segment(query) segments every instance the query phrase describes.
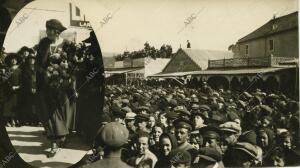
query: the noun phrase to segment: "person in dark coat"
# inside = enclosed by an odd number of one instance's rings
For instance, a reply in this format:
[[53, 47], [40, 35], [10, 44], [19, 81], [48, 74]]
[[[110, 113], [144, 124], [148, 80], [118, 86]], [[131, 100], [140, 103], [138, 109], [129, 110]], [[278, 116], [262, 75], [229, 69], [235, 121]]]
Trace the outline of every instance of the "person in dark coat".
[[164, 133], [160, 136], [159, 141], [159, 146], [160, 144], [159, 150], [159, 154], [157, 156], [158, 160], [155, 166], [155, 168], [162, 168], [171, 167], [171, 163], [169, 161], [169, 155], [171, 151], [177, 148], [177, 141], [175, 136], [171, 134], [167, 133]]
[[61, 22], [55, 19], [51, 19], [46, 22], [46, 29], [47, 37], [41, 39], [38, 45], [37, 49], [36, 64], [37, 72], [36, 76], [37, 84], [37, 94], [39, 102], [38, 102], [40, 118], [47, 134], [47, 138], [51, 141], [51, 150], [48, 157], [53, 157], [58, 150], [58, 143], [64, 140], [66, 135], [69, 133], [65, 123], [63, 115], [61, 109], [57, 107], [59, 106], [60, 102], [57, 102], [57, 97], [58, 93], [54, 90], [50, 88], [46, 81], [46, 70], [50, 63], [50, 55], [55, 52], [50, 46], [58, 40], [60, 35], [62, 31], [66, 30], [66, 29]]
[[3, 109], [4, 102], [6, 98], [6, 93], [7, 89], [5, 88], [7, 77], [7, 67], [4, 62], [5, 55], [4, 48], [3, 46], [2, 49], [0, 52], [0, 114], [2, 117]]
[[7, 127], [8, 126], [18, 126], [19, 124], [17, 119], [19, 116], [17, 106], [18, 108], [18, 103], [19, 93], [21, 86], [20, 78], [21, 74], [21, 72], [18, 66], [18, 63], [20, 63], [20, 58], [17, 54], [13, 53], [9, 53], [5, 59], [5, 63], [9, 66], [9, 69], [7, 73], [7, 78], [5, 84], [6, 82], [7, 96], [4, 104], [3, 111], [3, 115], [6, 120]]
[[[274, 143], [275, 136], [273, 130], [272, 130], [268, 128], [259, 128], [257, 131], [257, 145], [262, 148], [263, 154], [265, 155], [269, 153], [273, 150], [274, 146], [275, 146]], [[265, 159], [264, 157], [263, 159]]]
[[263, 162], [263, 166], [270, 167], [282, 167], [286, 166], [286, 157], [284, 152], [282, 148], [278, 147], [275, 148], [271, 150], [273, 151], [270, 151], [266, 156], [266, 157]]
[[86, 142], [91, 143], [95, 137], [98, 128], [94, 126], [99, 123], [100, 119], [99, 114], [102, 113], [103, 104], [102, 104], [104, 96], [104, 69], [101, 50], [94, 31], [91, 31], [89, 38], [83, 41], [85, 43], [90, 43], [91, 45], [87, 48], [86, 57], [83, 62], [82, 67], [82, 71], [80, 71], [76, 78], [77, 80], [78, 92], [79, 96], [78, 101], [78, 118], [77, 122], [80, 126], [83, 133], [86, 137]]
[[22, 122], [26, 125], [38, 125], [39, 120], [36, 111], [36, 70], [34, 65], [35, 63], [35, 57], [33, 56], [29, 56], [26, 60], [23, 67], [22, 72], [22, 80], [21, 97], [22, 95], [21, 114]]

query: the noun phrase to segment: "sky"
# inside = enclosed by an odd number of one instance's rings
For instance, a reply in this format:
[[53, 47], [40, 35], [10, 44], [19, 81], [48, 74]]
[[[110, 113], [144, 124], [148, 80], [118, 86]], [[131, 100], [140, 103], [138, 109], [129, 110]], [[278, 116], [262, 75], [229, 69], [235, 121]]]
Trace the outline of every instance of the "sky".
[[[227, 50], [228, 46], [235, 43], [241, 38], [245, 36], [272, 19], [274, 15], [278, 17], [294, 12], [298, 10], [298, 4], [297, 0], [183, 0], [99, 0], [71, 0], [70, 2], [76, 4], [86, 16], [94, 29], [98, 38], [102, 52], [122, 53], [126, 50], [131, 51], [143, 49], [143, 44], [147, 41], [151, 45], [159, 49], [162, 44], [170, 44], [173, 48], [173, 52], [176, 52], [179, 47], [185, 48], [187, 39], [191, 42], [192, 48], [218, 50]], [[37, 0], [29, 5], [44, 8], [48, 8], [65, 12], [43, 11], [36, 10], [30, 14], [30, 17], [9, 36], [7, 42], [7, 48], [12, 51], [17, 49], [20, 44], [24, 44], [28, 45], [36, 43], [38, 39], [37, 33], [39, 29], [45, 29], [44, 25], [47, 18], [60, 18], [65, 25], [69, 26], [69, 16], [68, 1], [66, 0], [63, 5], [62, 0], [58, 1], [53, 0], [51, 1]], [[19, 11], [15, 19], [23, 12], [30, 12], [29, 8]], [[79, 36], [85, 37], [89, 32], [82, 31]], [[12, 23], [11, 27], [15, 26]]]

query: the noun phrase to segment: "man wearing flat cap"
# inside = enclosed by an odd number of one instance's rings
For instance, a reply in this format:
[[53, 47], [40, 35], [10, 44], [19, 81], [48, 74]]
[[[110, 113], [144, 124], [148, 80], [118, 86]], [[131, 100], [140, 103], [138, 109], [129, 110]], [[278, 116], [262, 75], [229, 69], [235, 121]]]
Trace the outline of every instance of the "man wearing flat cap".
[[190, 154], [190, 153], [185, 150], [179, 149], [175, 149], [170, 152], [170, 160], [169, 160], [172, 166], [172, 167], [177, 168], [190, 168], [192, 162], [192, 158]]
[[41, 39], [37, 47], [36, 63], [35, 64], [37, 69], [36, 78], [38, 103], [38, 108], [41, 120], [47, 134], [47, 138], [51, 141], [51, 150], [48, 157], [53, 157], [58, 150], [58, 145], [56, 144], [60, 141], [63, 141], [68, 133], [68, 128], [66, 128], [66, 122], [62, 119], [63, 113], [59, 108], [54, 107], [49, 101], [55, 99], [52, 94], [47, 83], [45, 81], [46, 71], [49, 65], [49, 61], [50, 55], [52, 55], [57, 47], [53, 48], [51, 46], [57, 42], [61, 33], [66, 29], [61, 22], [55, 19], [51, 19], [46, 22], [46, 31], [47, 37]]
[[117, 110], [113, 111], [113, 120], [122, 124], [125, 125], [125, 120], [127, 111], [128, 112], [132, 110], [128, 107], [124, 107], [119, 110]]
[[104, 147], [104, 156], [103, 160], [99, 160], [95, 162], [85, 166], [82, 167], [87, 168], [102, 168], [100, 167], [107, 168], [127, 168], [131, 167], [121, 160], [121, 149], [123, 145], [127, 143], [129, 134], [128, 131], [125, 126], [117, 122], [112, 122], [105, 125], [99, 134], [99, 135]]
[[129, 132], [129, 139], [131, 139], [132, 135], [133, 137], [136, 131], [136, 128], [134, 124], [135, 124], [135, 119], [136, 113], [134, 113], [131, 111], [126, 113], [125, 122], [127, 128]]
[[210, 168], [224, 168], [224, 166], [222, 160], [222, 154], [217, 151], [216, 149], [207, 147], [206, 147], [199, 149], [199, 154], [194, 162], [194, 163], [192, 167]]
[[185, 106], [178, 106], [174, 108], [174, 111], [180, 115], [180, 116], [189, 118], [190, 117], [190, 113]]
[[145, 106], [141, 106], [137, 108], [137, 112], [141, 114], [149, 114], [150, 112], [150, 111], [149, 107]]
[[136, 126], [136, 130], [137, 132], [140, 131], [146, 132], [150, 133], [151, 132], [147, 127], [148, 123], [150, 119], [150, 115], [141, 113], [142, 114], [137, 114], [135, 117], [135, 123], [134, 125]]
[[207, 126], [202, 128], [201, 127], [200, 132], [203, 137], [203, 144], [205, 147], [209, 147], [214, 148], [220, 152], [221, 154], [222, 152], [220, 145], [220, 131], [217, 127], [213, 126]]
[[229, 147], [229, 148], [237, 143], [238, 138], [240, 135], [242, 130], [239, 124], [235, 122], [229, 121], [230, 122], [226, 122], [218, 126], [222, 132], [223, 138], [222, 148], [224, 153]]
[[235, 158], [232, 159], [231, 164], [232, 165], [226, 165], [224, 166], [233, 167], [250, 167], [255, 166], [255, 160], [256, 160], [258, 155], [258, 151], [256, 147], [253, 145], [249, 143], [245, 142], [239, 142], [233, 147], [235, 155]]

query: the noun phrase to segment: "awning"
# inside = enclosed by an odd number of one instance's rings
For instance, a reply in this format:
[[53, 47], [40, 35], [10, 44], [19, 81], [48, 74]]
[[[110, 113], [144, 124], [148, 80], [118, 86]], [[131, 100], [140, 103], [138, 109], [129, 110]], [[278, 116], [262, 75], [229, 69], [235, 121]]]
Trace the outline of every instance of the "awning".
[[187, 75], [188, 75], [192, 72], [176, 72], [172, 73], [160, 73], [152, 75], [147, 76], [150, 77], [162, 77], [160, 78], [169, 77], [181, 77]]
[[[244, 69], [240, 69], [222, 70], [207, 70], [197, 71], [183, 72], [165, 73], [161, 73], [149, 76], [150, 77], [158, 78], [177, 77], [181, 77], [191, 75], [245, 75], [249, 74], [249, 75], [253, 74], [264, 73], [270, 73], [275, 72], [286, 69], [291, 69], [291, 67], [271, 67], [267, 68], [258, 68]], [[295, 68], [294, 66], [293, 68]]]
[[105, 74], [121, 74], [133, 72], [138, 71], [144, 68], [125, 68], [127, 69], [121, 68], [123, 69], [115, 69], [109, 70], [105, 70]]
[[144, 68], [140, 68], [142, 69], [134, 70], [127, 73], [131, 73], [130, 74], [132, 73], [135, 74], [133, 73], [138, 74], [144, 74], [145, 73], [145, 69]]
[[131, 71], [135, 71], [133, 70], [117, 70], [113, 71], [105, 71], [105, 74], [122, 74], [127, 73]]
[[289, 60], [280, 62], [279, 65], [299, 65], [299, 60], [297, 59], [292, 59], [294, 60]]
[[242, 75], [251, 74], [266, 73], [270, 73], [275, 72], [286, 69], [290, 69], [286, 67], [285, 68], [279, 67], [270, 67], [268, 68], [259, 68], [243, 69], [225, 70], [208, 70], [193, 72], [192, 72], [188, 75]]

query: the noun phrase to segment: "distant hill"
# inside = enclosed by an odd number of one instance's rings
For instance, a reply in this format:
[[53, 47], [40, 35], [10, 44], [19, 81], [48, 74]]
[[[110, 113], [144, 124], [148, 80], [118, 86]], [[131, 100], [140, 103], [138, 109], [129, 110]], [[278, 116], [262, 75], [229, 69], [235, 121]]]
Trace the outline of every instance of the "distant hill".
[[102, 52], [103, 57], [112, 57], [118, 55], [120, 53], [107, 52]]
[[104, 68], [114, 68], [115, 62], [115, 58], [113, 56], [117, 55], [117, 53], [105, 52], [102, 53], [103, 58]]

